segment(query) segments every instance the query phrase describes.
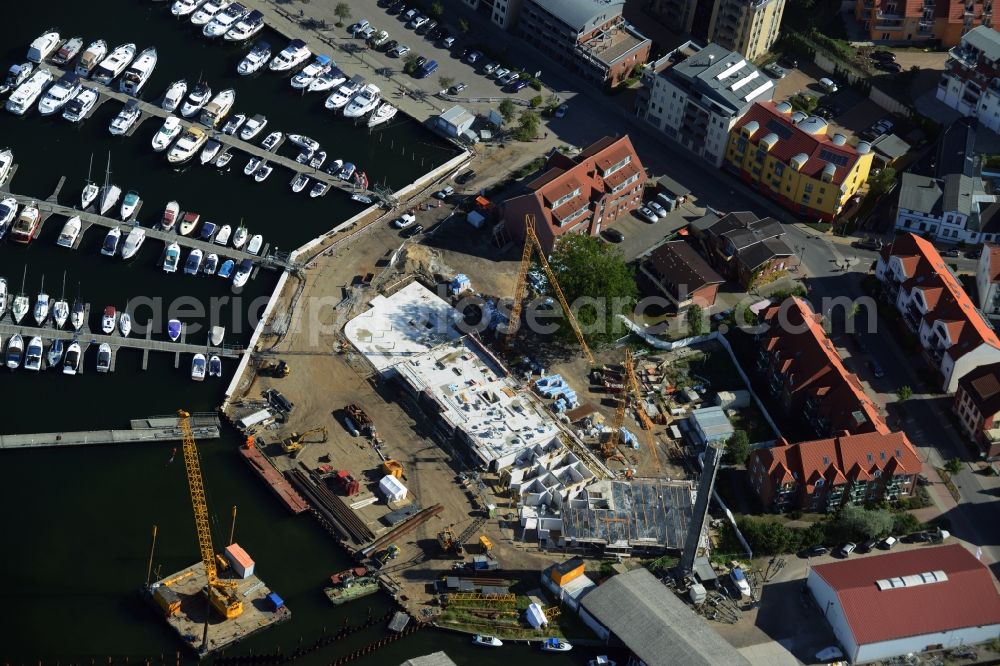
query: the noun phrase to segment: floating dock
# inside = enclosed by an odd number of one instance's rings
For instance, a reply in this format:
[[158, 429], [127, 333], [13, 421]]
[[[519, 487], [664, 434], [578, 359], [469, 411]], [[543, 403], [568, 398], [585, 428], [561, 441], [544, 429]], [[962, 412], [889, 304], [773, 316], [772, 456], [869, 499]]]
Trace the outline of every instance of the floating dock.
[[[109, 444], [124, 444], [148, 442], [182, 441], [182, 433], [178, 426], [176, 417], [156, 417], [148, 419], [136, 419], [131, 422], [131, 429], [119, 429], [47, 433], [0, 435], [0, 450], [50, 447], [61, 446], [75, 446]], [[220, 438], [220, 424], [216, 415], [211, 414], [192, 417], [191, 424], [193, 434], [197, 440]]]
[[309, 509], [309, 505], [289, 483], [262, 452], [254, 446], [241, 446], [239, 450], [250, 466], [268, 485], [289, 510], [297, 515]]
[[[234, 619], [223, 619], [208, 603], [203, 591], [207, 584], [207, 577], [203, 563], [199, 562], [154, 583], [146, 591], [147, 597], [165, 617], [167, 623], [187, 646], [201, 656], [206, 656], [226, 648], [263, 630], [287, 620], [291, 617], [291, 611], [282, 604], [277, 610], [269, 598], [271, 591], [260, 577], [252, 575], [244, 579], [230, 579], [237, 582], [237, 591], [243, 602], [243, 613]], [[172, 613], [167, 614], [153, 592], [162, 586], [168, 587], [175, 605]], [[207, 641], [203, 644], [206, 616], [208, 612], [208, 626]]]

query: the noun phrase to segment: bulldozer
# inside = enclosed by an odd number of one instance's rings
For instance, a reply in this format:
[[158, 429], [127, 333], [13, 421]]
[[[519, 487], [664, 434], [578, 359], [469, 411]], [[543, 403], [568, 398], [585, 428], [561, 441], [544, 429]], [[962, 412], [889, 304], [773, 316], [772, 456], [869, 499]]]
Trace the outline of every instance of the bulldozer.
[[[290, 436], [281, 441], [281, 446], [284, 452], [294, 458], [298, 457], [304, 449], [307, 444], [314, 443], [323, 443], [327, 441], [328, 437], [328, 433], [326, 427], [321, 426], [306, 431], [302, 433], [293, 432]], [[317, 433], [320, 437], [314, 441], [306, 441], [306, 438]]]
[[290, 375], [290, 367], [283, 359], [276, 362], [265, 362], [260, 366], [259, 373], [262, 374], [277, 378], [284, 378]]

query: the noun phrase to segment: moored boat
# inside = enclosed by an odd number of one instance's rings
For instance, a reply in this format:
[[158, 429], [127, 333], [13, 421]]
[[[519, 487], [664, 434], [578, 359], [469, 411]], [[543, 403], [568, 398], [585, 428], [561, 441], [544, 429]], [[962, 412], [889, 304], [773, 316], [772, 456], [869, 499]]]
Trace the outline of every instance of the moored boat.
[[255, 182], [262, 182], [268, 178], [273, 171], [273, 167], [265, 161], [257, 170], [254, 175]]
[[359, 118], [374, 110], [381, 100], [381, 92], [378, 86], [371, 84], [367, 84], [358, 92], [344, 108], [343, 115], [349, 118]]
[[7, 346], [6, 355], [5, 359], [7, 368], [13, 370], [19, 368], [22, 362], [24, 347], [23, 338], [17, 334], [13, 334], [9, 340]]
[[112, 135], [117, 136], [125, 135], [135, 125], [141, 114], [141, 110], [138, 100], [130, 99], [116, 116], [112, 120], [109, 127], [109, 131]]
[[556, 637], [550, 637], [544, 641], [541, 647], [542, 651], [551, 652], [567, 652], [572, 650], [572, 646], [569, 642]]
[[118, 325], [119, 332], [123, 337], [127, 337], [130, 335], [132, 326], [130, 316], [127, 311], [123, 310], [120, 314]]
[[343, 84], [347, 79], [346, 75], [337, 66], [333, 65], [325, 72], [314, 79], [309, 85], [308, 92], [325, 92]]
[[222, 147], [222, 143], [214, 139], [209, 139], [200, 153], [199, 160], [202, 165], [214, 161]]
[[79, 371], [80, 360], [82, 352], [79, 342], [73, 341], [66, 349], [63, 365], [63, 374], [74, 375]]
[[340, 605], [373, 594], [379, 590], [379, 584], [374, 576], [352, 576], [346, 577], [342, 583], [324, 588], [324, 592], [333, 605]]
[[40, 63], [51, 55], [58, 47], [60, 43], [60, 35], [58, 31], [52, 30], [47, 30], [33, 41], [29, 47], [27, 55], [27, 59], [34, 63]]
[[233, 157], [233, 153], [228, 151], [223, 151], [218, 157], [214, 165], [218, 168], [222, 168], [226, 166]]
[[83, 88], [76, 96], [65, 105], [62, 112], [62, 117], [71, 122], [79, 122], [86, 118], [89, 113], [97, 103], [100, 97], [99, 92], [94, 88]]
[[183, 101], [187, 92], [188, 86], [186, 80], [182, 79], [171, 84], [168, 88], [161, 103], [162, 108], [170, 112], [174, 112]]
[[109, 335], [114, 332], [117, 324], [117, 312], [115, 307], [109, 304], [104, 310], [101, 320], [101, 329], [104, 334]]
[[185, 236], [190, 235], [198, 224], [200, 220], [200, 214], [192, 212], [186, 212], [182, 218], [179, 227], [179, 233]]
[[8, 197], [0, 201], [0, 238], [4, 237], [10, 228], [17, 213], [18, 206], [16, 198]]
[[139, 195], [136, 191], [130, 190], [123, 199], [120, 209], [120, 213], [121, 219], [127, 221], [136, 211], [141, 204], [141, 199]]
[[473, 637], [473, 644], [485, 647], [496, 648], [504, 646], [501, 640], [494, 636], [476, 634]]
[[180, 207], [178, 201], [170, 201], [166, 206], [160, 222], [160, 228], [165, 231], [170, 231], [175, 224], [180, 211]]
[[167, 149], [173, 141], [182, 131], [180, 118], [171, 115], [165, 119], [163, 124], [154, 136], [152, 140], [152, 146], [155, 152], [161, 152]]
[[199, 113], [204, 106], [208, 103], [211, 98], [212, 92], [211, 87], [204, 83], [199, 81], [191, 90], [181, 106], [180, 112], [183, 117], [191, 117]]
[[10, 112], [16, 115], [24, 115], [35, 103], [52, 80], [53, 76], [50, 72], [44, 69], [38, 69], [26, 80], [17, 87], [6, 101], [5, 108]]
[[205, 274], [210, 276], [215, 274], [218, 268], [219, 256], [215, 253], [209, 253], [205, 259], [202, 271]]
[[303, 40], [299, 39], [293, 39], [286, 47], [271, 60], [268, 66], [273, 71], [281, 72], [290, 70], [303, 63], [312, 55], [310, 51]]
[[34, 70], [34, 64], [28, 62], [19, 64], [11, 65], [6, 76], [0, 85], [0, 94], [5, 94], [16, 88], [22, 83], [30, 77]]
[[181, 252], [179, 244], [173, 241], [166, 249], [163, 264], [163, 270], [168, 273], [172, 273], [176, 272], [179, 263]]
[[86, 210], [96, 199], [101, 190], [91, 179], [92, 172], [93, 154], [92, 153], [88, 170], [88, 176], [84, 187], [81, 194], [81, 208]]
[[238, 130], [240, 129], [247, 119], [246, 114], [237, 114], [228, 119], [222, 129], [222, 133], [226, 135], [235, 135]]
[[388, 102], [384, 101], [369, 118], [367, 122], [369, 128], [374, 127], [387, 122], [393, 118], [398, 113], [398, 108]]
[[136, 226], [128, 234], [122, 248], [122, 259], [126, 260], [130, 259], [136, 255], [143, 244], [146, 237], [146, 231], [142, 227]]
[[209, 340], [211, 345], [218, 346], [222, 344], [225, 333], [225, 327], [217, 325], [213, 325], [210, 329]]
[[184, 266], [183, 272], [187, 275], [196, 275], [199, 271], [203, 257], [203, 253], [201, 249], [195, 248], [189, 254]]
[[74, 58], [80, 51], [83, 45], [83, 37], [77, 36], [66, 40], [52, 57], [52, 62], [57, 65], [64, 65]]
[[127, 43], [117, 47], [103, 60], [99, 64], [93, 74], [93, 79], [104, 85], [108, 85], [127, 68], [135, 56], [136, 52], [136, 45], [133, 43]]
[[237, 249], [241, 248], [245, 243], [248, 237], [248, 232], [246, 227], [241, 224], [234, 233], [232, 243], [233, 247]]
[[280, 143], [284, 136], [282, 132], [278, 131], [274, 131], [269, 134], [260, 145], [265, 150], [270, 152], [276, 149], [276, 148]]
[[172, 319], [168, 321], [167, 328], [167, 335], [170, 340], [176, 342], [180, 337], [182, 333], [182, 325], [179, 319]]
[[110, 372], [112, 357], [112, 351], [110, 345], [107, 343], [101, 343], [98, 348], [96, 363], [96, 371], [99, 373], [106, 373]]
[[42, 338], [35, 336], [30, 339], [26, 350], [23, 367], [27, 370], [35, 371], [39, 371], [41, 367], [43, 355], [44, 345]]
[[224, 246], [228, 243], [232, 232], [232, 228], [229, 224], [224, 224], [219, 230], [215, 238], [214, 243]]
[[239, 22], [250, 14], [251, 10], [239, 2], [235, 2], [224, 10], [220, 12], [209, 22], [203, 28], [202, 33], [205, 37], [212, 38], [223, 36], [236, 26]]
[[235, 266], [234, 260], [228, 259], [222, 264], [218, 270], [218, 276], [224, 279], [229, 279]]
[[10, 175], [13, 167], [13, 152], [9, 149], [0, 150], [0, 187], [6, 182]]
[[293, 192], [298, 193], [302, 191], [307, 185], [309, 181], [309, 177], [303, 173], [297, 173], [290, 183]]
[[100, 63], [104, 59], [108, 52], [108, 46], [106, 41], [102, 39], [98, 39], [90, 44], [83, 53], [78, 61], [75, 69], [76, 73], [83, 77], [88, 77], [91, 73]]
[[261, 69], [267, 64], [271, 57], [272, 52], [269, 43], [262, 41], [258, 41], [239, 63], [237, 69], [239, 75], [246, 76], [255, 73]]
[[167, 158], [170, 163], [177, 164], [185, 162], [193, 157], [196, 152], [208, 141], [208, 135], [203, 130], [194, 126], [185, 129], [177, 141], [168, 153]]
[[233, 4], [233, 0], [208, 0], [199, 7], [191, 16], [191, 23], [196, 26], [203, 26], [209, 23], [219, 14]]
[[71, 72], [67, 72], [47, 90], [38, 103], [38, 109], [41, 115], [50, 115], [59, 111], [81, 91], [82, 85], [79, 75]]
[[235, 90], [230, 88], [219, 92], [204, 108], [201, 113], [200, 122], [206, 126], [214, 128], [220, 123], [231, 110], [234, 104], [236, 95]]
[[64, 225], [57, 240], [57, 246], [68, 248], [73, 248], [79, 236], [81, 228], [81, 221], [79, 216], [73, 216], [68, 219]]
[[204, 380], [206, 373], [206, 359], [204, 354], [198, 353], [193, 356], [191, 370], [191, 378], [195, 381], [200, 381]]
[[317, 181], [309, 191], [309, 196], [312, 198], [317, 198], [322, 196], [326, 194], [329, 189], [329, 184], [321, 181]]
[[249, 259], [245, 259], [240, 262], [233, 275], [233, 286], [237, 288], [241, 288], [247, 283], [253, 268], [253, 262]]
[[268, 121], [264, 115], [260, 114], [256, 114], [247, 120], [240, 130], [239, 134], [239, 138], [245, 141], [250, 141], [256, 137], [267, 125]]
[[38, 231], [40, 224], [40, 213], [35, 202], [31, 202], [23, 207], [19, 215], [11, 228], [9, 237], [11, 241], [24, 244], [30, 243], [35, 237]]
[[5, 278], [0, 277], [0, 317], [1, 319], [5, 313], [6, 315], [8, 296], [8, 291], [7, 282]]
[[238, 42], [242, 42], [252, 38], [262, 30], [265, 26], [265, 21], [263, 13], [258, 10], [253, 10], [238, 22], [224, 34], [225, 41]]
[[312, 156], [309, 160], [308, 165], [309, 167], [317, 170], [321, 168], [327, 157], [327, 152], [323, 150], [319, 150], [312, 154]]
[[305, 151], [314, 152], [320, 148], [320, 144], [316, 141], [308, 136], [296, 134], [289, 134], [287, 138], [290, 141], [300, 147]]
[[262, 160], [258, 157], [254, 156], [251, 156], [246, 165], [244, 169], [244, 174], [249, 176], [255, 174], [260, 165]]
[[171, 7], [171, 13], [177, 17], [187, 16], [195, 12], [207, 0], [175, 0]]
[[62, 362], [65, 351], [65, 345], [62, 339], [57, 338], [53, 342], [49, 349], [46, 359], [48, 368], [58, 367]]
[[263, 237], [259, 234], [254, 234], [250, 239], [246, 247], [246, 252], [252, 255], [257, 255], [261, 249], [263, 242]]
[[199, 234], [199, 239], [206, 242], [211, 242], [217, 229], [217, 225], [213, 222], [205, 221]]
[[292, 77], [290, 81], [291, 86], [296, 89], [301, 89], [308, 88], [311, 83], [319, 76], [325, 73], [335, 64], [329, 56], [320, 54], [316, 56], [314, 60]]
[[120, 227], [112, 227], [107, 233], [102, 245], [101, 254], [105, 256], [115, 256], [122, 233]]
[[210, 377], [221, 377], [222, 373], [222, 365], [221, 358], [217, 355], [214, 354], [209, 357], [208, 368], [208, 373]]
[[119, 90], [124, 93], [132, 95], [137, 95], [148, 80], [156, 66], [158, 58], [157, 52], [155, 48], [150, 47], [141, 52], [139, 55], [126, 71], [119, 83]]

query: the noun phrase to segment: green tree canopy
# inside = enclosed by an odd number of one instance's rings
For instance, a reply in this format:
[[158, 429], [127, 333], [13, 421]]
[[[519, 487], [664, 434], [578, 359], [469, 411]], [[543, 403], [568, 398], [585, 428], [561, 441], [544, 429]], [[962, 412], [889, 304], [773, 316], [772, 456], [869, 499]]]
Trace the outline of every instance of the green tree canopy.
[[691, 305], [688, 310], [686, 316], [686, 321], [688, 325], [688, 331], [691, 336], [697, 336], [705, 333], [705, 324], [703, 314], [703, 309], [698, 305]]
[[340, 26], [345, 21], [351, 17], [351, 12], [350, 5], [345, 2], [338, 2], [334, 9], [334, 14], [338, 17]]
[[503, 119], [504, 123], [508, 123], [515, 117], [516, 111], [516, 107], [510, 98], [505, 98], [499, 103], [498, 110]]
[[959, 473], [963, 466], [961, 459], [957, 457], [954, 457], [946, 462], [944, 467], [946, 471], [953, 475]]
[[900, 402], [905, 401], [912, 397], [913, 392], [911, 387], [907, 385], [902, 385], [897, 391], [897, 396]]
[[439, 76], [438, 82], [442, 90], [445, 90], [449, 88], [453, 85], [454, 81], [453, 77], [443, 76]]
[[750, 444], [748, 435], [745, 430], [736, 430], [726, 443], [725, 454], [725, 460], [731, 464], [738, 465], [745, 465], [747, 459], [750, 453]]
[[520, 114], [518, 127], [514, 130], [514, 137], [520, 141], [529, 141], [534, 140], [537, 136], [541, 121], [539, 115], [534, 110], [526, 109]]
[[430, 14], [436, 18], [440, 18], [444, 12], [444, 7], [443, 3], [439, 0], [435, 0], [431, 5], [430, 10]]
[[845, 541], [863, 541], [868, 539], [879, 538], [889, 535], [893, 530], [894, 517], [889, 511], [882, 509], [869, 510], [859, 506], [847, 505], [841, 509], [839, 513], [830, 523], [828, 527], [828, 534], [832, 541], [840, 542]]
[[[618, 250], [595, 237], [581, 234], [567, 234], [558, 240], [550, 256], [550, 263], [569, 304], [577, 318], [588, 344], [595, 346], [615, 340], [622, 335], [622, 324], [615, 318], [618, 313], [628, 314], [634, 306], [638, 293], [633, 269], [628, 266]], [[558, 319], [560, 337], [568, 342], [576, 339], [567, 317]]]
[[738, 528], [753, 550], [756, 555], [774, 555], [797, 550], [799, 543], [799, 537], [794, 530], [789, 529], [777, 520], [757, 519], [746, 516], [742, 516], [737, 519]]

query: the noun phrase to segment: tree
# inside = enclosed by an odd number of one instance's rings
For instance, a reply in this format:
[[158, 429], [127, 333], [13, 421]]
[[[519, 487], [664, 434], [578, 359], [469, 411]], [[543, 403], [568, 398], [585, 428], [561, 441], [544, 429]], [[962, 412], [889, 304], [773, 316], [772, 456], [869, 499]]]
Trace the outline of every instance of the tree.
[[526, 109], [520, 114], [518, 126], [514, 131], [514, 137], [520, 141], [531, 141], [537, 138], [538, 132], [541, 122], [539, 115], [534, 111], [530, 109]]
[[434, 1], [430, 8], [430, 14], [436, 18], [440, 18], [444, 12], [444, 4], [439, 0]]
[[869, 180], [870, 191], [874, 194], [879, 195], [890, 191], [895, 184], [896, 178], [896, 170], [890, 167], [886, 167], [876, 175], [871, 177]]
[[921, 521], [912, 514], [906, 511], [898, 511], [893, 514], [893, 523], [892, 534], [907, 534], [918, 531], [923, 527]]
[[892, 532], [894, 519], [892, 514], [888, 511], [883, 509], [868, 510], [862, 507], [854, 505], [846, 505], [829, 525], [828, 536], [834, 541], [861, 541], [869, 539], [884, 537]]
[[414, 73], [417, 69], [417, 63], [419, 56], [414, 53], [410, 53], [405, 56], [404, 61], [404, 65], [403, 69], [405, 73], [410, 74]]
[[686, 314], [686, 322], [688, 326], [688, 332], [693, 336], [703, 335], [705, 331], [705, 326], [703, 309], [698, 305], [691, 305]]
[[512, 100], [508, 98], [504, 98], [500, 103], [498, 107], [498, 111], [503, 119], [504, 123], [509, 123], [515, 117], [516, 108]]
[[963, 464], [960, 458], [954, 457], [946, 462], [944, 469], [950, 474], [954, 475], [958, 473], [962, 470]]
[[[588, 344], [595, 346], [613, 341], [622, 335], [622, 326], [615, 315], [630, 313], [638, 296], [634, 271], [626, 263], [620, 252], [612, 246], [592, 236], [580, 234], [566, 234], [559, 239], [550, 255], [550, 262], [559, 284], [583, 331]], [[567, 317], [557, 320], [559, 337], [568, 342], [576, 341]]]
[[737, 526], [753, 550], [756, 555], [773, 555], [790, 552], [797, 549], [800, 539], [799, 534], [775, 520], [765, 519], [757, 519], [747, 516], [742, 516], [737, 519]]
[[445, 90], [449, 88], [453, 85], [454, 81], [453, 77], [443, 76], [438, 77], [438, 82], [442, 90]]
[[351, 12], [350, 5], [345, 2], [338, 2], [334, 9], [334, 13], [338, 19], [337, 26], [339, 27], [343, 26], [344, 22], [351, 17]]
[[736, 465], [745, 465], [750, 452], [750, 444], [747, 432], [743, 430], [736, 430], [732, 436], [726, 441], [725, 458], [728, 463]]
[[912, 396], [913, 392], [911, 387], [907, 385], [903, 385], [896, 391], [897, 397], [900, 402], [903, 402], [907, 400]]
[[471, 31], [471, 27], [467, 20], [463, 18], [459, 18], [459, 27], [463, 34], [467, 34]]

